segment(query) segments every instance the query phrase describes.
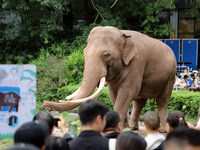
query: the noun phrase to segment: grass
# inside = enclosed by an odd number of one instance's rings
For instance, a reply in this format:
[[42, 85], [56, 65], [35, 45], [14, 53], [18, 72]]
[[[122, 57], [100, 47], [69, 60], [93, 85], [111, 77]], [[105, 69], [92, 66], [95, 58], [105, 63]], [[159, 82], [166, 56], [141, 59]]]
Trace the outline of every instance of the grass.
[[73, 122], [78, 120], [79, 119], [77, 115], [70, 115], [70, 113], [65, 111], [60, 113], [62, 114], [62, 116], [64, 120]]

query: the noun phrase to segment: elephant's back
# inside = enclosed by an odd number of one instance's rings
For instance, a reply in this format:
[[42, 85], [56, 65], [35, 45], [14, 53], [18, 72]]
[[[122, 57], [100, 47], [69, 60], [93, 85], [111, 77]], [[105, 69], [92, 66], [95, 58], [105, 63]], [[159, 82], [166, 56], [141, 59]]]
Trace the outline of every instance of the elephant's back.
[[163, 88], [167, 83], [168, 82], [174, 82], [174, 81], [170, 79], [175, 79], [176, 69], [176, 61], [175, 56], [173, 52], [170, 47], [169, 47], [164, 43], [159, 40], [150, 37], [144, 34], [140, 33], [136, 31], [122, 31], [127, 34], [129, 33], [132, 37], [134, 40], [136, 47], [137, 48], [140, 61], [145, 62], [141, 64], [146, 65], [144, 66], [140, 66], [140, 68], [144, 68], [143, 78], [142, 81], [141, 90], [139, 96], [144, 96], [149, 95], [147, 96], [153, 95], [150, 97], [155, 97], [159, 95]]
[[[174, 54], [170, 47], [168, 46], [164, 43], [159, 40], [148, 36], [142, 33], [136, 31], [122, 30], [122, 32], [130, 35], [133, 39], [136, 47], [140, 56], [140, 59], [144, 59], [142, 60], [147, 62], [145, 63], [148, 64], [152, 66], [152, 67], [155, 66], [156, 67], [162, 65], [164, 68], [163, 69], [164, 71], [166, 67], [166, 69], [168, 72], [170, 68], [172, 69], [176, 69], [176, 59]], [[167, 63], [167, 67], [166, 65]]]

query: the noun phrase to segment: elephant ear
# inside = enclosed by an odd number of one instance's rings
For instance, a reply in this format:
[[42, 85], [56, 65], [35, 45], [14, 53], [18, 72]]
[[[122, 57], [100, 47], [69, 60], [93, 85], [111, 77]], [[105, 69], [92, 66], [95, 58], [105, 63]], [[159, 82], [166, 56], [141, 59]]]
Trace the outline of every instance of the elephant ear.
[[131, 38], [131, 35], [127, 35], [123, 33], [122, 35], [124, 39], [124, 43], [122, 51], [122, 59], [127, 66], [133, 58], [137, 53], [137, 52], [133, 38]]

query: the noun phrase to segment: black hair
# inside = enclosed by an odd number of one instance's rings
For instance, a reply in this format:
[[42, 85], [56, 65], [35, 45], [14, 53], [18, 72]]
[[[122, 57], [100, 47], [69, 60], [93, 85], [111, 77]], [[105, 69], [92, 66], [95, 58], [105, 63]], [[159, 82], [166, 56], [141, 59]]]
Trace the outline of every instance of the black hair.
[[45, 144], [45, 150], [68, 150], [70, 149], [68, 144], [62, 137], [52, 136], [54, 135], [50, 136], [46, 139]]
[[106, 125], [104, 129], [104, 133], [105, 132], [109, 130], [110, 132], [111, 129], [114, 130], [116, 129], [119, 122], [120, 122], [120, 118], [118, 113], [114, 111], [110, 110], [109, 112], [108, 110], [106, 121]]
[[193, 73], [192, 72], [191, 77], [193, 80], [194, 82], [195, 78], [195, 77]]
[[119, 134], [119, 136], [117, 137], [116, 146], [116, 150], [145, 150], [147, 145], [145, 140], [144, 139], [144, 138], [137, 134], [133, 132], [126, 132]]
[[86, 125], [85, 124], [93, 122], [95, 118], [99, 115], [100, 115], [102, 119], [106, 114], [108, 111], [108, 107], [104, 104], [101, 102], [94, 99], [90, 100], [89, 100], [85, 102], [84, 102], [81, 104], [78, 112], [80, 120], [82, 124], [82, 125]]
[[188, 144], [192, 146], [200, 146], [200, 131], [189, 128], [183, 127], [181, 127], [173, 130], [167, 135], [166, 140], [166, 146], [168, 146], [168, 143], [169, 145], [171, 141], [173, 143], [171, 144], [176, 144], [177, 146], [184, 147], [186, 143], [187, 144]]
[[188, 77], [188, 75], [184, 75], [184, 77], [182, 78], [187, 79]]
[[14, 135], [14, 142], [15, 144], [20, 143], [25, 143], [34, 145], [38, 147], [38, 148], [42, 148], [45, 142], [45, 140], [50, 134], [50, 130], [48, 125], [47, 122], [46, 122], [42, 120], [35, 120], [37, 121], [33, 121], [25, 123], [17, 129]]
[[146, 126], [151, 130], [155, 130], [159, 129], [160, 125], [160, 119], [157, 113], [152, 111], [148, 112], [147, 112], [144, 117], [144, 122], [145, 126]]
[[167, 119], [167, 121], [169, 124], [173, 129], [179, 127], [183, 126], [188, 127], [188, 126], [185, 120], [184, 115], [181, 111], [172, 111], [168, 114]]
[[33, 121], [36, 120], [42, 120], [48, 123], [50, 130], [52, 129], [55, 123], [54, 120], [55, 122], [55, 120], [52, 115], [52, 114], [46, 111], [43, 111], [39, 112], [34, 116]]

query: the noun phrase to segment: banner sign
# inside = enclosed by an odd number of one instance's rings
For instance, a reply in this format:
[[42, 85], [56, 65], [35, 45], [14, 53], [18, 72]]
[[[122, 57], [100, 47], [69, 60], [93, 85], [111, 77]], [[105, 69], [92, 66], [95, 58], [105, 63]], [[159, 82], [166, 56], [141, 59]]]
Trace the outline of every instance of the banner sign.
[[0, 139], [7, 138], [12, 138], [17, 128], [26, 122], [31, 121], [34, 115], [35, 115], [36, 103], [36, 66], [34, 65], [0, 65]]

